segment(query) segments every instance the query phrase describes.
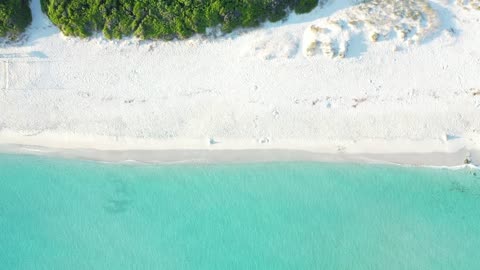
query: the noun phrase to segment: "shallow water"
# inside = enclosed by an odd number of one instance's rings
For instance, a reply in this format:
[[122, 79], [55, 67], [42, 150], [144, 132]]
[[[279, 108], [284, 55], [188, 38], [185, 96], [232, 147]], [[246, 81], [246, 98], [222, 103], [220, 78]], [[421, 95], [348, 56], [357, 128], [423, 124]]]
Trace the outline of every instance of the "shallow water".
[[275, 163], [231, 165], [176, 165], [160, 166], [108, 164], [17, 155], [0, 155], [0, 269], [368, 269], [480, 269], [480, 173], [469, 169], [455, 170], [411, 168], [389, 166], [309, 163]]

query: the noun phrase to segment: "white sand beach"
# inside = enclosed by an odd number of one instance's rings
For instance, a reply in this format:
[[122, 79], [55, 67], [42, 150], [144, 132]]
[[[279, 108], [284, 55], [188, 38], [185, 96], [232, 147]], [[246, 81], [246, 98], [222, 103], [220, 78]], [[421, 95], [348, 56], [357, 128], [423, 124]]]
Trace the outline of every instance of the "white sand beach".
[[[325, 6], [304, 15], [291, 15], [284, 23], [267, 23], [256, 29], [241, 30], [219, 37], [199, 37], [178, 41], [144, 41], [128, 38], [118, 41], [110, 41], [100, 36], [88, 39], [66, 37], [41, 13], [39, 0], [32, 0], [33, 23], [21, 41], [13, 44], [3, 42], [0, 48], [0, 151], [35, 149], [58, 149], [68, 156], [93, 157], [100, 155], [94, 150], [104, 150], [106, 160], [171, 160], [160, 155], [172, 156], [175, 149], [180, 156], [174, 161], [198, 158], [194, 151], [210, 151], [208, 157], [216, 159], [210, 150], [221, 150], [222, 155], [250, 156], [252, 160], [262, 159], [262, 151], [270, 151], [265, 160], [284, 160], [275, 156], [281, 151], [291, 159], [312, 160], [328, 160], [344, 157], [352, 162], [367, 158], [397, 163], [420, 165], [461, 165], [467, 155], [478, 165], [480, 157], [480, 13], [478, 0], [462, 1], [433, 0], [429, 1], [372, 1], [366, 4], [356, 4], [348, 0], [332, 0]], [[230, 150], [245, 150], [233, 155]], [[149, 156], [148, 151], [155, 151], [155, 156]]]

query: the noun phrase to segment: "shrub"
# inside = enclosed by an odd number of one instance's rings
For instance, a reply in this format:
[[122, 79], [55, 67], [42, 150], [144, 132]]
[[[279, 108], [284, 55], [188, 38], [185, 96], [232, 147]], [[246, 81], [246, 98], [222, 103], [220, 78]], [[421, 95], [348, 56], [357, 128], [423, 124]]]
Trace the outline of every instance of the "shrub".
[[307, 13], [314, 9], [318, 4], [318, 0], [299, 0], [297, 4], [294, 9], [296, 13], [300, 14], [305, 13]]
[[66, 35], [85, 37], [100, 31], [108, 38], [119, 38], [126, 36], [133, 35], [143, 39], [160, 39], [187, 38], [196, 33], [202, 34], [206, 32], [206, 28], [219, 26], [225, 32], [229, 32], [238, 27], [255, 27], [266, 20], [277, 21], [287, 16], [287, 10], [294, 10], [298, 13], [308, 12], [318, 4], [318, 0], [41, 0], [43, 9], [55, 25]]
[[0, 0], [0, 37], [6, 37], [10, 39], [16, 39], [25, 29], [31, 22], [32, 20], [31, 10], [30, 9], [28, 0]]

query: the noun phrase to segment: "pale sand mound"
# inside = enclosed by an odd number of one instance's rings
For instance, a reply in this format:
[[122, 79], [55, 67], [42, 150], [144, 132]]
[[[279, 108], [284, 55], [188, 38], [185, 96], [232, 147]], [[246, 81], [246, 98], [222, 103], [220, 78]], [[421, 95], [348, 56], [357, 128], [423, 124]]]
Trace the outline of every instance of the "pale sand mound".
[[362, 35], [367, 36], [370, 41], [374, 42], [395, 39], [411, 43], [419, 43], [432, 36], [435, 32], [440, 30], [440, 19], [438, 14], [431, 6], [428, 1], [422, 0], [371, 0], [341, 11], [333, 15], [315, 22], [308, 27], [305, 33], [303, 43], [303, 51], [306, 56], [321, 54], [332, 57], [345, 57], [348, 53], [349, 47], [357, 45], [352, 42], [355, 36]]
[[464, 9], [471, 9], [480, 10], [480, 0], [456, 0], [456, 2], [457, 4], [462, 6], [466, 8]]

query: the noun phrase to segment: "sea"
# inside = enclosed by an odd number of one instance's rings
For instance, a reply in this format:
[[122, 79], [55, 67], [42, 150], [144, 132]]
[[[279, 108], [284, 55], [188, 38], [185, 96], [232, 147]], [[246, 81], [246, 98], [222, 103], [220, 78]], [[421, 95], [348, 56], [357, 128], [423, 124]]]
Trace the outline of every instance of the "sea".
[[447, 169], [364, 164], [302, 162], [288, 162], [225, 164], [176, 164], [172, 165], [116, 164], [28, 155], [0, 154], [0, 269], [113, 269], [319, 269], [366, 269], [480, 270], [480, 171], [473, 168]]

